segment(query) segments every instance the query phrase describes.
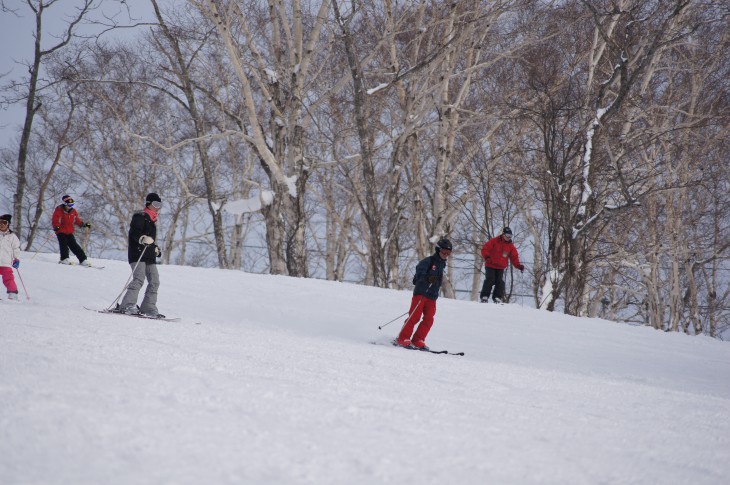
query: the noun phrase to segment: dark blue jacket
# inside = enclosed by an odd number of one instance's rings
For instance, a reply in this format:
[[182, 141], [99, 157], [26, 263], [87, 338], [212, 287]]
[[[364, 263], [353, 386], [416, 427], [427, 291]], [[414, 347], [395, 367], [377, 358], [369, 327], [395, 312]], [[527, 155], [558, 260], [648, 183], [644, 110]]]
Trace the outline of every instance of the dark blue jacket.
[[[438, 298], [439, 293], [446, 264], [446, 260], [442, 259], [437, 252], [432, 255], [420, 261], [416, 268], [416, 273], [413, 279], [413, 283], [415, 284], [414, 295], [423, 295], [427, 298], [434, 300]], [[432, 285], [428, 280], [428, 276], [436, 276], [436, 280]]]

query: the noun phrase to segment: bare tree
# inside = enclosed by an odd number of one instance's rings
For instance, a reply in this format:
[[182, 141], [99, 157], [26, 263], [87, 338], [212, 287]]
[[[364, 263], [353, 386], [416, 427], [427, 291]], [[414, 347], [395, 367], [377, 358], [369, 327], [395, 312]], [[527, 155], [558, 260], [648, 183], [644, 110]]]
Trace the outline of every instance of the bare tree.
[[208, 32], [196, 32], [194, 20], [184, 25], [170, 26], [161, 11], [157, 0], [151, 0], [159, 27], [158, 32], [152, 32], [151, 39], [166, 59], [166, 70], [172, 78], [169, 83], [182, 92], [182, 97], [174, 96], [171, 92], [163, 88], [163, 92], [170, 94], [175, 101], [179, 102], [189, 116], [193, 129], [194, 144], [201, 164], [205, 189], [205, 198], [213, 223], [213, 229], [219, 268], [231, 268], [231, 258], [227, 255], [222, 215], [214, 164], [209, 153], [205, 137], [210, 130], [204, 118], [205, 114], [199, 107], [192, 70], [194, 64], [209, 36]]
[[[194, 1], [190, 0], [214, 26], [238, 80], [242, 105], [241, 127], [238, 136], [247, 141], [256, 153], [269, 179], [275, 197], [271, 204], [262, 208], [265, 218], [271, 270], [275, 274], [288, 274], [294, 276], [307, 276], [306, 225], [305, 199], [307, 183], [315, 161], [306, 157], [305, 135], [308, 127], [307, 105], [313, 94], [312, 88], [316, 85], [318, 72], [312, 62], [316, 55], [326, 57], [326, 43], [320, 38], [328, 18], [329, 0], [321, 2], [316, 12], [305, 11], [299, 0], [294, 1], [290, 9], [281, 1], [269, 0], [266, 11], [253, 4], [243, 11], [237, 2]], [[252, 22], [261, 22], [267, 27], [263, 30]]]
[[[399, 280], [397, 261], [403, 246], [398, 243], [404, 233], [403, 222], [411, 216], [408, 227], [413, 232], [416, 251], [421, 257], [432, 250], [433, 241], [450, 233], [450, 223], [459, 211], [453, 208], [450, 186], [464, 173], [465, 163], [454, 163], [454, 146], [464, 114], [462, 109], [470, 91], [471, 78], [483, 61], [480, 52], [490, 19], [498, 17], [499, 6], [486, 15], [473, 3], [435, 5], [422, 1], [406, 5], [385, 2], [380, 9], [355, 1], [346, 12], [335, 5], [335, 19], [339, 25], [352, 85], [352, 111], [360, 149], [359, 172], [350, 175], [367, 229], [365, 239], [368, 243], [369, 269], [375, 285], [390, 286]], [[422, 137], [433, 128], [438, 134]], [[446, 294], [454, 295], [447, 281]], [[367, 81], [379, 85], [368, 90]], [[437, 137], [439, 141], [433, 144], [428, 141]], [[373, 59], [372, 53], [382, 53]]]
[[668, 49], [667, 62], [659, 65], [661, 83], [649, 90], [646, 97], [650, 101], [651, 109], [646, 109], [641, 119], [648, 129], [627, 133], [627, 139], [652, 135], [641, 155], [644, 164], [661, 164], [662, 170], [648, 181], [653, 186], [671, 188], [650, 194], [640, 208], [643, 234], [634, 236], [637, 240], [635, 253], [625, 255], [640, 285], [629, 285], [643, 320], [654, 328], [695, 334], [702, 333], [718, 336], [716, 323], [727, 319], [725, 293], [722, 289], [723, 260], [728, 250], [728, 221], [717, 212], [727, 197], [727, 191], [717, 190], [727, 183], [727, 175], [716, 168], [726, 150], [725, 136], [727, 101], [721, 81], [730, 69], [726, 56], [721, 55], [728, 41], [726, 34], [720, 34], [723, 25], [710, 9], [696, 9], [691, 13], [698, 21], [698, 29], [688, 41]]
[[[86, 199], [94, 202], [96, 217], [94, 226], [99, 242], [99, 250], [125, 250], [127, 244], [126, 237], [130, 214], [140, 208], [148, 192], [160, 192], [165, 202], [165, 210], [161, 212], [161, 226], [168, 230], [159, 232], [159, 238], [164, 240], [163, 260], [167, 261], [179, 240], [176, 235], [178, 220], [186, 218], [192, 222], [193, 218], [186, 213], [190, 208], [186, 190], [198, 183], [202, 179], [200, 165], [195, 163], [195, 150], [170, 154], [162, 148], [154, 146], [134, 134], [145, 133], [150, 137], [165, 140], [173, 140], [180, 137], [179, 106], [169, 101], [169, 97], [154, 89], [138, 89], [139, 84], [148, 83], [156, 73], [131, 45], [108, 45], [98, 43], [86, 50], [84, 57], [73, 64], [64, 63], [58, 67], [67, 83], [80, 86], [75, 93], [75, 114], [72, 127], [74, 138], [65, 151], [60, 163], [63, 172], [73, 174]], [[115, 82], [100, 82], [100, 80], [115, 80]]]
[[[17, 93], [17, 97], [7, 96], [3, 102], [8, 103], [25, 102], [25, 116], [18, 149], [16, 172], [17, 179], [13, 201], [13, 208], [15, 219], [15, 230], [21, 238], [25, 218], [23, 209], [25, 192], [27, 183], [26, 172], [28, 153], [34, 119], [42, 104], [39, 100], [39, 95], [45, 88], [47, 83], [42, 77], [43, 64], [49, 56], [62, 49], [72, 42], [79, 24], [95, 6], [95, 0], [85, 0], [75, 9], [75, 13], [71, 16], [61, 37], [54, 43], [47, 47], [43, 47], [42, 42], [45, 32], [43, 28], [44, 15], [52, 15], [49, 10], [58, 4], [58, 0], [25, 0], [25, 4], [35, 18], [34, 45], [32, 60], [27, 64], [28, 72], [28, 77], [20, 81], [11, 81], [9, 85], [3, 86], [2, 91]], [[2, 9], [7, 10], [5, 2]]]
[[[541, 52], [525, 52], [525, 75], [531, 96], [541, 100], [540, 110], [524, 110], [526, 117], [532, 119], [542, 138], [537, 160], [544, 174], [534, 174], [541, 180], [549, 208], [550, 288], [546, 308], [553, 309], [558, 298], [564, 295], [566, 312], [583, 315], [587, 312], [592, 262], [599, 256], [596, 245], [611, 220], [635, 206], [652, 189], [641, 182], [647, 174], [630, 169], [628, 151], [637, 149], [635, 144], [624, 143], [621, 137], [632, 128], [631, 115], [654, 75], [654, 67], [669, 47], [682, 41], [693, 29], [687, 19], [687, 2], [638, 2], [624, 1], [613, 6], [590, 2], [568, 3], [557, 11], [542, 13], [549, 15], [532, 25], [546, 29], [541, 35], [543, 39], [550, 39], [549, 50]], [[585, 20], [592, 22], [593, 43], [588, 51], [582, 52], [573, 36], [583, 37], [589, 27]], [[571, 28], [565, 31], [565, 22], [571, 22]]]
[[[65, 150], [73, 141], [71, 133], [72, 127], [72, 122], [75, 112], [75, 103], [73, 91], [68, 91], [64, 103], [65, 107], [57, 111], [51, 110], [40, 110], [40, 115], [43, 119], [44, 130], [47, 136], [39, 137], [38, 146], [50, 145], [49, 150], [50, 167], [41, 172], [41, 179], [39, 185], [33, 193], [36, 195], [34, 215], [29, 225], [29, 232], [26, 242], [26, 251], [32, 247], [36, 235], [42, 226], [41, 219], [45, 209], [46, 195]], [[59, 113], [61, 119], [56, 119]], [[47, 224], [47, 229], [50, 229], [50, 224]], [[50, 238], [53, 233], [48, 233]], [[56, 103], [57, 107], [62, 103]]]

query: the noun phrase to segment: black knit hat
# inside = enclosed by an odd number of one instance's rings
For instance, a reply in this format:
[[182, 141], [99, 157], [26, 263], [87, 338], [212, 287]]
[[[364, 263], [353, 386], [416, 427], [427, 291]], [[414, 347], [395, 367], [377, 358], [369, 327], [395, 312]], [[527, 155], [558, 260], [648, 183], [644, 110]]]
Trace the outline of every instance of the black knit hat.
[[511, 235], [513, 234], [512, 231], [509, 226], [505, 226], [502, 232], [503, 234], [507, 235]]
[[152, 202], [162, 202], [160, 196], [156, 193], [149, 193], [146, 197], [145, 203], [148, 204]]
[[10, 214], [5, 214], [1, 216], [0, 215], [0, 220], [7, 221], [8, 224], [10, 224], [12, 217]]

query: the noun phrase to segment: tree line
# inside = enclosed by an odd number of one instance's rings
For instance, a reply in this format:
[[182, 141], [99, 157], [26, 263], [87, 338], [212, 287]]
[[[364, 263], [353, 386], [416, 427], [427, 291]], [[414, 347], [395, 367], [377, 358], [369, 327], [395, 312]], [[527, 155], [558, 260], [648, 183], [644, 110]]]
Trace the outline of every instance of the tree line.
[[[56, 0], [0, 1], [3, 17], [29, 15], [36, 19], [35, 50], [22, 76], [0, 78], [3, 106], [24, 105], [24, 123], [16, 139], [2, 150], [4, 205], [12, 206], [14, 226], [28, 251], [40, 246], [49, 229], [49, 215], [63, 193], [72, 192], [95, 227], [87, 245], [96, 256], [116, 254], [125, 247], [128, 217], [150, 190], [163, 196], [162, 232], [165, 262], [359, 282], [380, 287], [409, 289], [414, 262], [433, 251], [433, 243], [443, 236], [453, 240], [456, 255], [443, 290], [448, 298], [464, 287], [475, 300], [481, 284], [481, 244], [510, 225], [530, 276], [511, 279], [509, 291], [529, 295], [536, 308], [648, 325], [658, 329], [719, 337], [730, 327], [728, 124], [730, 112], [730, 8], [725, 1], [598, 0], [539, 1], [351, 0], [149, 0], [151, 18], [139, 23], [127, 3], [119, 3], [119, 16], [94, 17], [94, 12], [112, 0], [82, 0], [61, 36], [45, 39], [41, 22], [57, 7]], [[92, 20], [98, 34], [84, 35], [84, 23]], [[121, 40], [110, 35], [123, 29], [128, 34]]]

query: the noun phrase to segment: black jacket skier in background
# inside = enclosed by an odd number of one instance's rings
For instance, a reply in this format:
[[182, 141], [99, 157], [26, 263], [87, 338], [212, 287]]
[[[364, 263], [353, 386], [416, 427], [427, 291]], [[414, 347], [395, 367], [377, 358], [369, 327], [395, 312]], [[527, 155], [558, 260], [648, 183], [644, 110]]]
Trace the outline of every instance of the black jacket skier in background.
[[[165, 318], [157, 309], [157, 295], [160, 282], [156, 262], [156, 258], [161, 256], [161, 251], [155, 243], [156, 239], [156, 222], [162, 202], [158, 194], [152, 193], [147, 195], [144, 210], [133, 214], [128, 234], [128, 261], [133, 269], [133, 277], [121, 302], [117, 307], [118, 312], [130, 314], [140, 313], [150, 317]], [[138, 294], [147, 278], [147, 286], [143, 300], [140, 306], [136, 306]]]

